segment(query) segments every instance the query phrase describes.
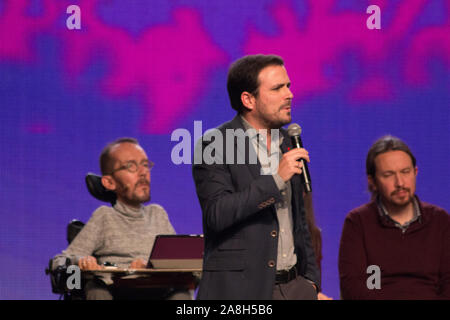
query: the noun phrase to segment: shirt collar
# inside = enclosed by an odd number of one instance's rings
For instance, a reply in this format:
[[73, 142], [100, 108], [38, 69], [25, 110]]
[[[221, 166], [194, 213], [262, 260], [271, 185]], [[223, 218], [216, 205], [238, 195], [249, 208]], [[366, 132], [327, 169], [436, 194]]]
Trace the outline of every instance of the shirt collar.
[[[268, 129], [259, 131], [254, 128], [241, 114], [240, 116], [244, 129], [249, 132], [248, 136], [251, 140], [259, 138], [259, 136], [262, 136], [265, 144], [267, 140], [266, 138]], [[284, 137], [280, 129], [279, 134], [279, 145], [281, 146], [282, 142], [283, 144]]]
[[380, 198], [380, 196], [377, 196], [376, 201], [378, 209], [378, 211], [381, 217], [386, 217], [388, 220], [393, 222], [396, 227], [400, 228], [403, 232], [414, 222], [418, 220], [420, 221], [421, 219], [421, 214], [419, 205], [417, 200], [415, 196], [413, 198], [413, 218], [409, 221], [403, 224], [403, 225], [399, 223], [390, 217], [388, 212], [384, 205], [383, 204]]

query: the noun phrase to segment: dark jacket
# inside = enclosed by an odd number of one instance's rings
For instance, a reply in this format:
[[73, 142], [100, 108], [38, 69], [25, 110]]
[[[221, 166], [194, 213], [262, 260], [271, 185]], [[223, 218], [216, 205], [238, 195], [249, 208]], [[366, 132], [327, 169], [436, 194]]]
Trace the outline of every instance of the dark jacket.
[[[197, 299], [271, 299], [275, 281], [279, 228], [274, 204], [283, 200], [272, 175], [260, 175], [260, 163], [248, 164], [250, 153], [254, 151], [248, 139], [245, 138], [246, 164], [226, 164], [227, 146], [233, 146], [235, 158], [239, 151], [236, 143], [231, 144], [223, 143], [224, 150], [222, 154], [215, 153], [216, 158], [223, 159], [223, 164], [193, 164], [193, 175], [203, 215], [203, 228], [205, 239], [205, 249], [202, 278]], [[291, 179], [292, 191], [292, 207], [295, 249], [300, 274], [320, 287], [320, 277], [311, 243], [311, 239], [306, 222], [302, 196], [303, 192], [301, 177], [296, 175]], [[226, 139], [226, 129], [244, 129], [240, 119], [237, 115], [233, 120], [222, 125], [218, 129]], [[282, 148], [284, 153], [291, 144], [286, 132], [282, 128], [281, 133], [285, 136]], [[196, 152], [204, 151], [211, 141], [205, 141], [197, 145]]]

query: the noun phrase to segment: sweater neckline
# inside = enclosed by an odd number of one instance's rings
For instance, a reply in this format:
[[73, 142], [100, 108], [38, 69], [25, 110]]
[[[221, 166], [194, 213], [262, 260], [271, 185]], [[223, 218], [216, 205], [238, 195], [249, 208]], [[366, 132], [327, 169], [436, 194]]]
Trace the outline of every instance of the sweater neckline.
[[125, 216], [137, 219], [142, 218], [143, 218], [144, 214], [144, 207], [142, 204], [138, 209], [128, 206], [121, 202], [117, 200], [115, 205], [113, 207], [116, 211]]

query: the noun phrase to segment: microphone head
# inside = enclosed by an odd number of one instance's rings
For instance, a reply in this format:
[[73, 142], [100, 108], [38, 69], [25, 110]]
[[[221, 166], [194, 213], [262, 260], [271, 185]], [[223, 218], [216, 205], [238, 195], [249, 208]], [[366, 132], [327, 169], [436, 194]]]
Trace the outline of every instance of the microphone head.
[[293, 123], [288, 126], [288, 135], [292, 137], [293, 136], [300, 136], [302, 130], [300, 126], [296, 123]]

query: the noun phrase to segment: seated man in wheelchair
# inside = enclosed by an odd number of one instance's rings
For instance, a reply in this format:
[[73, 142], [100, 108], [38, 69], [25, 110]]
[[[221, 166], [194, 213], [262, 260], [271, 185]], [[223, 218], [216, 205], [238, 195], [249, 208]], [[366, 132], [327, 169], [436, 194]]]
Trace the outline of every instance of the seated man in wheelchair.
[[[153, 165], [136, 139], [130, 138], [120, 138], [104, 147], [100, 157], [101, 182], [113, 206], [102, 206], [95, 210], [90, 219], [70, 244], [67, 249], [52, 259], [52, 270], [68, 263], [78, 265], [81, 270], [96, 270], [104, 268], [104, 265], [113, 264], [120, 268], [145, 268], [156, 236], [160, 234], [176, 234], [166, 212], [159, 204], [142, 205], [150, 200], [150, 172]], [[186, 291], [176, 291], [170, 288], [154, 289], [128, 289], [116, 290], [111, 285], [111, 279], [98, 277], [87, 282], [84, 288], [86, 299], [101, 299], [105, 300], [125, 298], [138, 299], [191, 299], [191, 295]]]

